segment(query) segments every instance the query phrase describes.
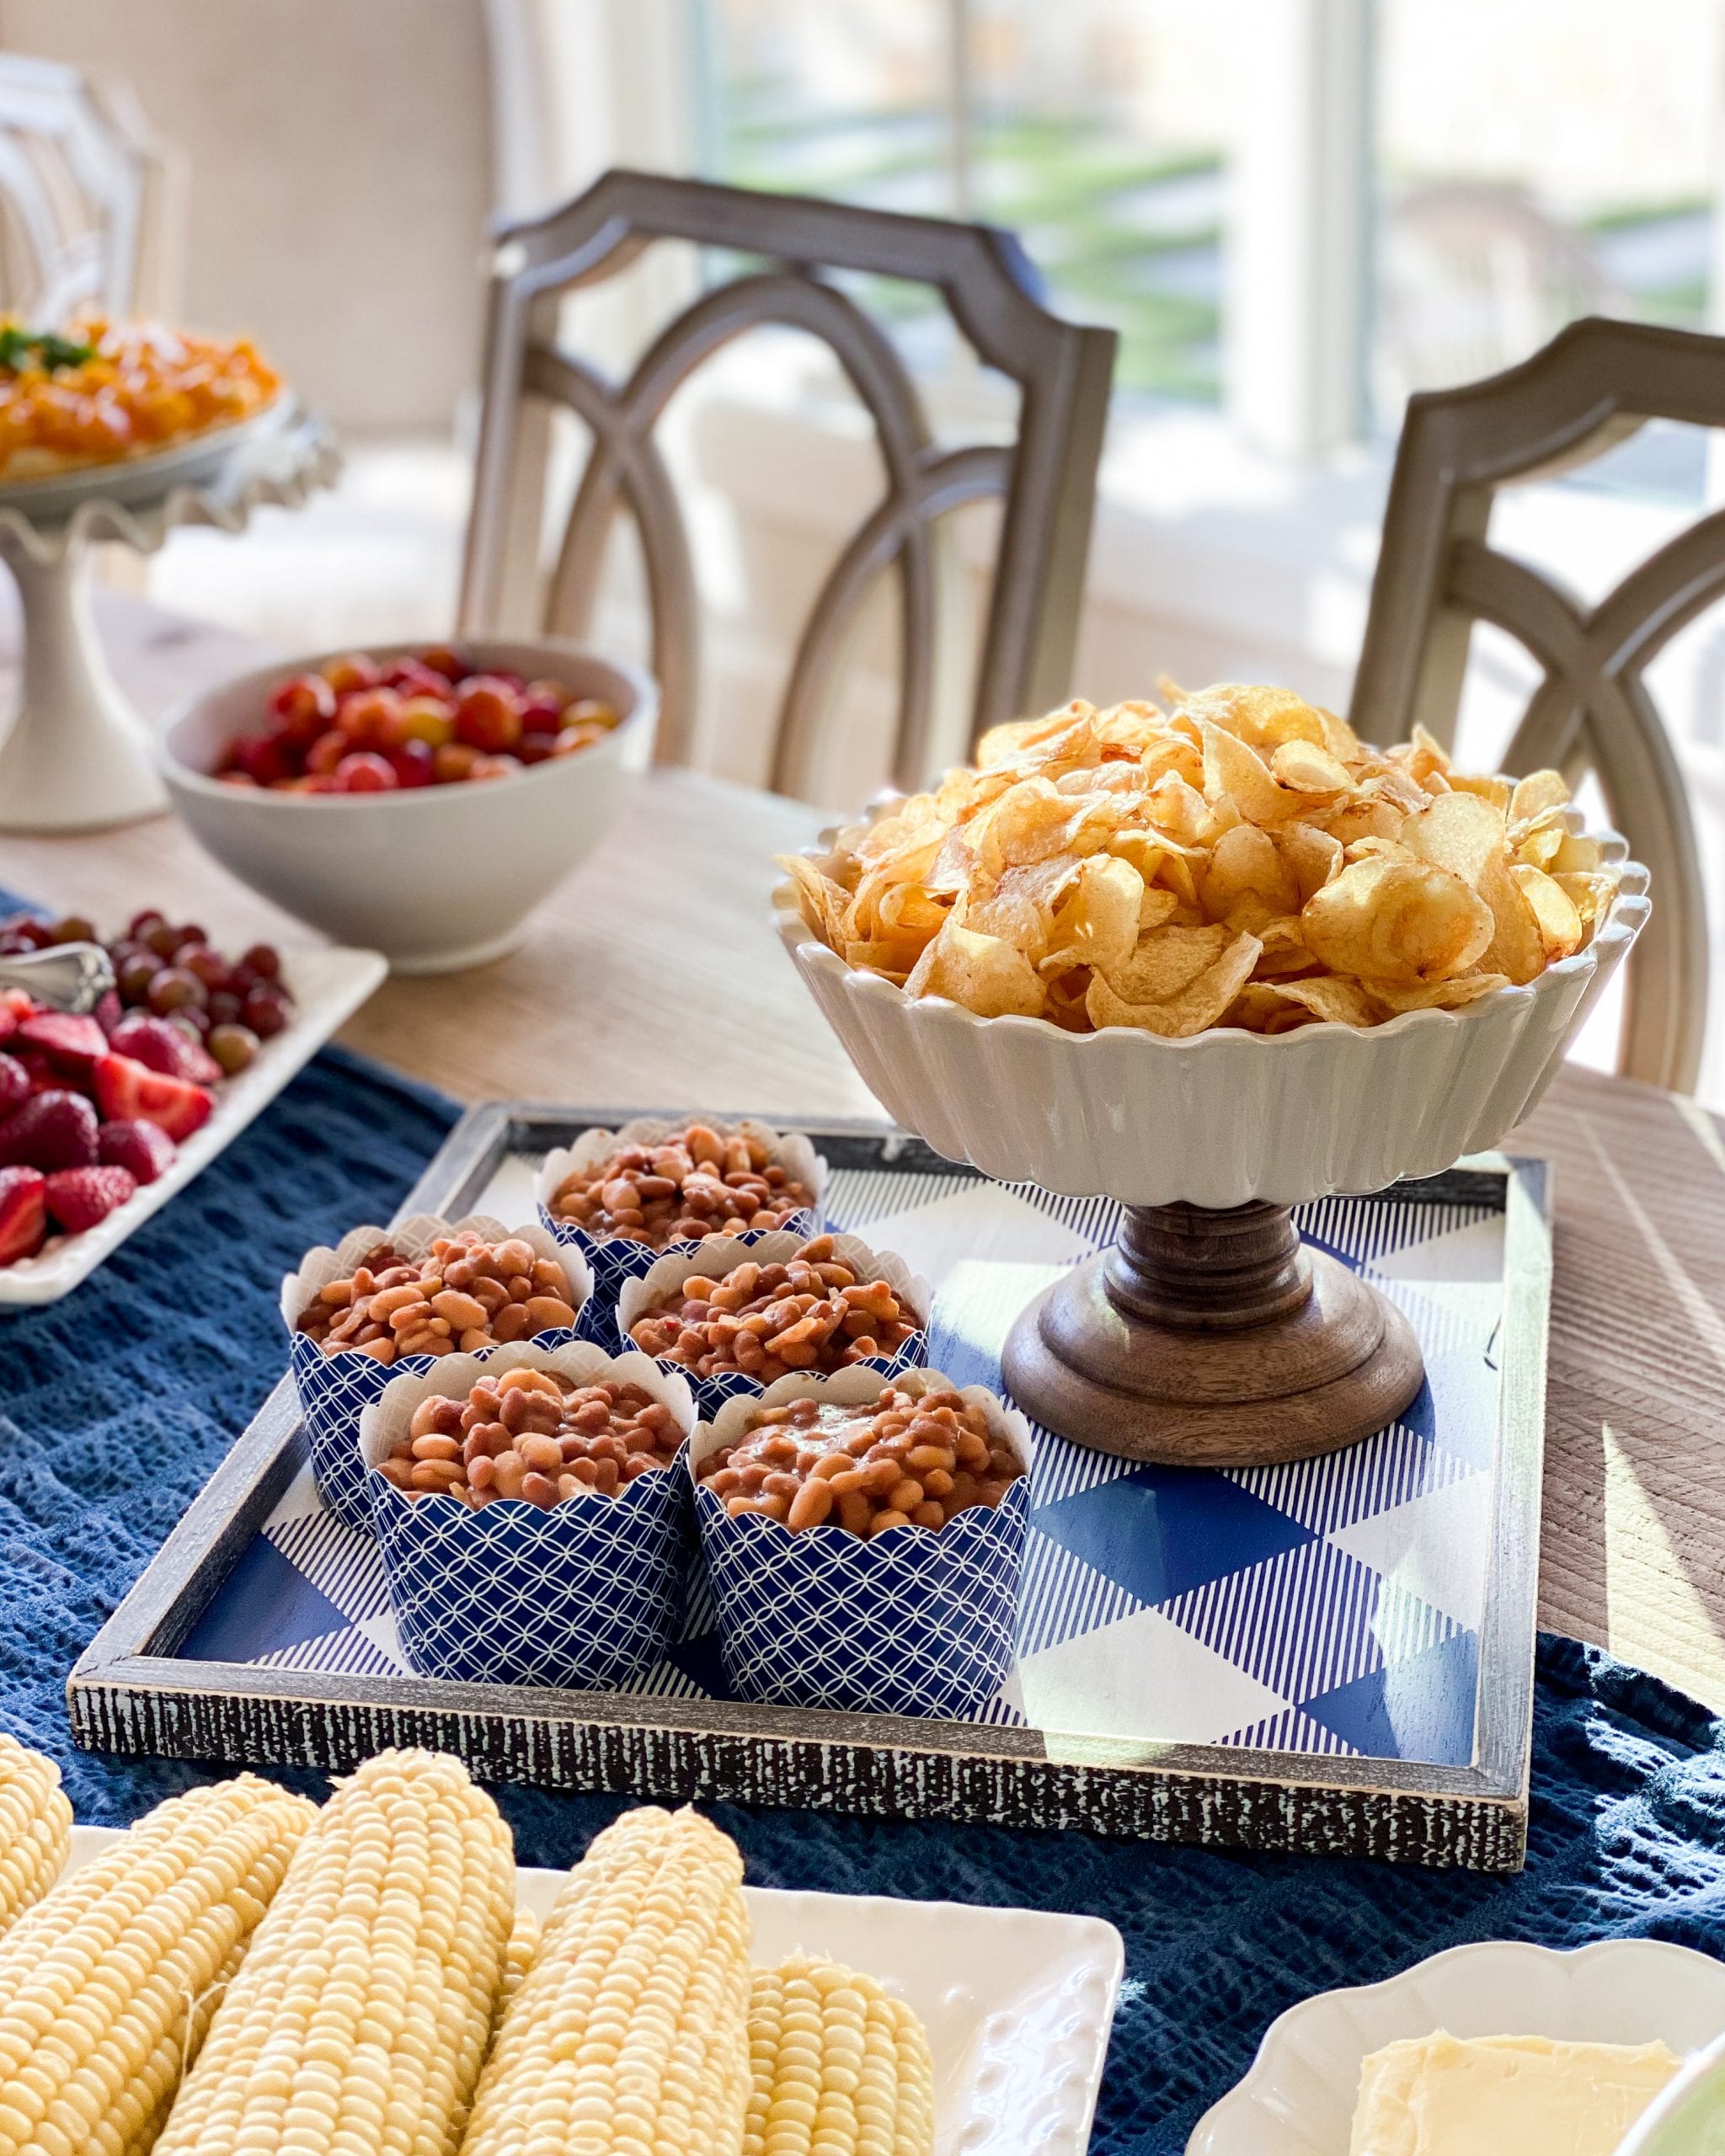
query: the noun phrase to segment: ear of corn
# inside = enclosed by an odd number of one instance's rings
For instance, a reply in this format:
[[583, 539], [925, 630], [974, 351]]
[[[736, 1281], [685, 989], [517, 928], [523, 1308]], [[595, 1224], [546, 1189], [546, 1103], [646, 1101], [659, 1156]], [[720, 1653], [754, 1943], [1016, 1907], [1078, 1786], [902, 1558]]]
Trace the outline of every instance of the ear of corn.
[[315, 1814], [315, 1806], [251, 1775], [171, 1798], [19, 1919], [0, 1940], [0, 2156], [141, 2156], [154, 2139], [182, 2071], [209, 2018], [211, 1990], [231, 1972], [282, 1879], [294, 1846]]
[[932, 2156], [934, 2123], [932, 2066], [926, 2031], [911, 2008], [888, 1995], [875, 1980], [832, 1962], [798, 1956], [775, 1970], [756, 1972], [751, 1987], [748, 2034], [752, 2081], [744, 2143], [745, 2156]]
[[504, 1973], [499, 1999], [496, 2018], [498, 2023], [520, 1988], [537, 1954], [540, 1944], [541, 1925], [531, 1911], [521, 1907], [516, 1910], [506, 1944]]
[[0, 1933], [22, 1913], [40, 1901], [57, 1879], [68, 1854], [72, 1808], [61, 1787], [59, 1770], [53, 1762], [0, 1732]]
[[505, 2015], [477, 2096], [463, 2156], [740, 2156], [749, 2083], [745, 2036], [750, 1925], [741, 1892], [742, 1861], [734, 1843], [692, 1811], [632, 1810], [595, 1838], [547, 1920], [537, 1952]]
[[302, 1844], [275, 1902], [232, 1983], [158, 2144], [158, 2156], [447, 2156], [457, 2145], [491, 2031], [513, 1912], [515, 1882], [512, 1839], [494, 1803], [453, 1758], [413, 1751], [381, 1753], [342, 1784]]

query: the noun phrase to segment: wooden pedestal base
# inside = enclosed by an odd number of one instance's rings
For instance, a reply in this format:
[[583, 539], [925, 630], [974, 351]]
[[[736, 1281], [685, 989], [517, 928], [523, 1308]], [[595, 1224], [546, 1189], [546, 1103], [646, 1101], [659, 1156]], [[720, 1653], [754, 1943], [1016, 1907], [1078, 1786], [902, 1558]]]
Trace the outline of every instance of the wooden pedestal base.
[[1187, 1205], [1127, 1209], [1118, 1244], [1045, 1290], [1015, 1321], [1003, 1354], [1004, 1380], [1017, 1404], [1036, 1421], [1077, 1443], [1131, 1459], [1198, 1467], [1265, 1465], [1322, 1454], [1383, 1428], [1411, 1403], [1423, 1380], [1421, 1349], [1408, 1321], [1375, 1289], [1335, 1260], [1302, 1247], [1287, 1209], [1256, 1203], [1222, 1211]]

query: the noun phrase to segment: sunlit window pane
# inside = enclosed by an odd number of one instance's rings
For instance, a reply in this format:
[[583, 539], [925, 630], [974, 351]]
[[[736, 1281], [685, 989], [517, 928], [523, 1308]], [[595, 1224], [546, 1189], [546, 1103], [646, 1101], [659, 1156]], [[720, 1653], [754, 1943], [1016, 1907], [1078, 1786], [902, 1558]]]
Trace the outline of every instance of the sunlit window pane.
[[[1239, 4], [1233, 0], [709, 0], [713, 156], [719, 174], [749, 185], [824, 195], [884, 208], [979, 217], [1018, 230], [1060, 307], [1077, 318], [1115, 325], [1123, 337], [1117, 387], [1214, 402], [1219, 394], [1224, 154], [1237, 95], [1237, 72], [1227, 64]], [[890, 299], [912, 344], [937, 334], [916, 300], [898, 291]]]
[[1525, 356], [1577, 315], [1598, 312], [1698, 328], [1706, 322], [1722, 24], [1717, 0], [1380, 0], [1379, 24], [1379, 274], [1373, 374], [1379, 424], [1393, 431], [1408, 392], [1489, 374]]

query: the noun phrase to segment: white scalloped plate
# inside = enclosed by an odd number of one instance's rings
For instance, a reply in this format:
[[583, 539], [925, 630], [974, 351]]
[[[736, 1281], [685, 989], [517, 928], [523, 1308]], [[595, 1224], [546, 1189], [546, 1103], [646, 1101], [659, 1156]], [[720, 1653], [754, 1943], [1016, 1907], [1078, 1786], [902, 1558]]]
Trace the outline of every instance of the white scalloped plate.
[[203, 431], [153, 452], [48, 474], [35, 479], [0, 483], [0, 506], [50, 519], [68, 515], [88, 500], [104, 499], [124, 504], [157, 499], [174, 486], [195, 486], [215, 476], [238, 446], [283, 429], [296, 408], [292, 393], [284, 389], [264, 407], [241, 421]]
[[381, 953], [364, 949], [333, 946], [283, 948], [284, 975], [295, 999], [295, 1017], [281, 1033], [263, 1044], [251, 1068], [220, 1086], [210, 1119], [177, 1150], [171, 1165], [156, 1182], [144, 1186], [93, 1228], [75, 1235], [54, 1235], [35, 1257], [0, 1267], [0, 1309], [48, 1304], [70, 1293], [124, 1241], [190, 1181], [263, 1110], [382, 982], [388, 969]]
[[1455, 2036], [1530, 2035], [1574, 2041], [1634, 2044], [1661, 2040], [1680, 2056], [1696, 2051], [1725, 2031], [1725, 1965], [1692, 1950], [1658, 1941], [1624, 1939], [1566, 1951], [1500, 1940], [1451, 1948], [1378, 1985], [1332, 1990], [1290, 2009], [1272, 2024], [1245, 2079], [1200, 2119], [1187, 2145], [1187, 2156], [1347, 2156], [1361, 2063], [1365, 2057], [1392, 2041], [1445, 2029]]
[[[769, 1966], [800, 1950], [819, 1952], [876, 1977], [916, 2009], [929, 2032], [936, 2072], [936, 2156], [1084, 2156], [1124, 1959], [1119, 1932], [1102, 1919], [1017, 1909], [745, 1888], [753, 1924], [755, 1961]], [[517, 1873], [519, 1901], [542, 1918], [568, 1875], [526, 1867]], [[91, 1860], [118, 1833], [111, 1828], [73, 1828], [68, 1870]]]

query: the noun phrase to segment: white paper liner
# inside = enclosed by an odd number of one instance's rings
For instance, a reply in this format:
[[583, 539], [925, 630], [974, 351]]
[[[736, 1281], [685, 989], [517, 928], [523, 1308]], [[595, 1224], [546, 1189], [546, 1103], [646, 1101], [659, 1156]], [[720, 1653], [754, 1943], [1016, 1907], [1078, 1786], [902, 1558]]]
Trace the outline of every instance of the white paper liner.
[[[622, 1283], [608, 1328], [619, 1350], [633, 1350], [630, 1326], [697, 1274], [718, 1278], [747, 1259], [766, 1264], [787, 1262], [812, 1238], [780, 1230], [761, 1233], [749, 1243], [735, 1238], [710, 1238], [697, 1245], [683, 1246], [660, 1257], [644, 1275], [629, 1277]], [[855, 1235], [835, 1235], [835, 1256], [865, 1282], [884, 1280], [890, 1284], [901, 1307], [917, 1321], [916, 1328], [890, 1356], [874, 1357], [850, 1366], [888, 1376], [922, 1365], [928, 1353], [928, 1326], [934, 1298], [932, 1285], [895, 1252], [875, 1252]], [[670, 1358], [659, 1358], [662, 1368], [681, 1374], [690, 1385], [703, 1418], [712, 1418], [733, 1396], [760, 1397], [765, 1388], [757, 1379], [735, 1371], [701, 1377]]]
[[566, 1272], [576, 1313], [575, 1326], [537, 1335], [538, 1344], [554, 1346], [579, 1336], [592, 1301], [592, 1274], [580, 1250], [558, 1243], [539, 1222], [511, 1229], [491, 1215], [471, 1214], [453, 1221], [420, 1214], [392, 1229], [364, 1225], [350, 1231], [335, 1247], [316, 1246], [280, 1284], [280, 1310], [290, 1338], [290, 1358], [309, 1442], [314, 1481], [324, 1504], [350, 1529], [371, 1532], [364, 1473], [355, 1449], [360, 1413], [399, 1374], [438, 1368], [451, 1358], [417, 1355], [387, 1364], [354, 1350], [326, 1356], [318, 1342], [294, 1329], [297, 1317], [328, 1282], [348, 1276], [369, 1250], [387, 1241], [406, 1258], [422, 1260], [441, 1236], [469, 1229], [492, 1242], [519, 1236], [543, 1257], [556, 1259]]
[[[722, 1657], [729, 1686], [744, 1700], [838, 1710], [962, 1719], [978, 1712], [996, 1692], [1012, 1664], [1033, 1462], [1030, 1428], [1023, 1416], [981, 1387], [956, 1388], [945, 1375], [923, 1368], [889, 1379], [857, 1367], [826, 1378], [788, 1375], [754, 1398], [734, 1398], [697, 1431], [687, 1455], [701, 1541], [717, 1613]], [[890, 1385], [913, 1393], [953, 1389], [985, 1408], [991, 1433], [1025, 1469], [996, 1508], [967, 1508], [937, 1531], [908, 1526], [863, 1540], [833, 1524], [793, 1534], [782, 1524], [755, 1513], [730, 1518], [721, 1499], [694, 1480], [702, 1460], [740, 1436], [755, 1409], [808, 1396], [852, 1406], [873, 1401]]]
[[[554, 1150], [545, 1157], [536, 1181], [535, 1195], [542, 1222], [562, 1245], [580, 1248], [590, 1259], [596, 1286], [606, 1300], [612, 1300], [622, 1279], [644, 1273], [661, 1256], [701, 1247], [702, 1243], [684, 1238], [658, 1249], [623, 1238], [595, 1238], [574, 1223], [558, 1217], [551, 1209], [554, 1193], [571, 1172], [590, 1169], [623, 1146], [654, 1145], [681, 1133], [696, 1117], [634, 1118], [615, 1131], [595, 1128], [581, 1134], [571, 1146]], [[745, 1134], [758, 1137], [767, 1145], [772, 1161], [784, 1169], [788, 1177], [814, 1192], [814, 1204], [799, 1210], [779, 1230], [728, 1231], [728, 1239], [750, 1244], [768, 1233], [795, 1233], [801, 1241], [821, 1231], [828, 1172], [825, 1162], [803, 1133], [779, 1134], [751, 1118], [736, 1121], [714, 1121], [711, 1126], [722, 1135]]]
[[[359, 1449], [403, 1655], [419, 1674], [452, 1680], [598, 1689], [614, 1685], [663, 1656], [683, 1616], [691, 1545], [687, 1480], [681, 1465], [697, 1418], [689, 1388], [638, 1353], [612, 1358], [587, 1342], [571, 1342], [551, 1350], [529, 1342], [440, 1358], [429, 1369], [396, 1376], [360, 1417]], [[409, 1497], [375, 1469], [408, 1429], [419, 1403], [434, 1393], [463, 1397], [479, 1375], [522, 1367], [548, 1371], [579, 1385], [608, 1380], [633, 1383], [670, 1408], [686, 1443], [665, 1469], [640, 1475], [610, 1497], [592, 1491], [545, 1510], [524, 1500], [496, 1499], [476, 1512], [449, 1495]]]

